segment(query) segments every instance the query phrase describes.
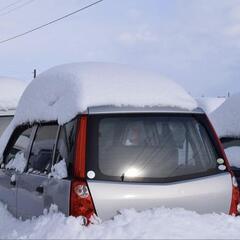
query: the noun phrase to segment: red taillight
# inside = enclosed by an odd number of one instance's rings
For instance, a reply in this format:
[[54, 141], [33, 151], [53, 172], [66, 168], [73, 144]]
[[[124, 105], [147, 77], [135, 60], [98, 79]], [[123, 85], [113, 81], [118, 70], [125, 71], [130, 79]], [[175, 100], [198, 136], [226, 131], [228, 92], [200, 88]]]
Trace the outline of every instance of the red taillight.
[[87, 125], [87, 115], [82, 115], [78, 123], [78, 127], [76, 143], [75, 157], [74, 166], [74, 180], [72, 180], [71, 187], [70, 213], [70, 215], [77, 217], [82, 216], [86, 218], [86, 223], [89, 224], [90, 222], [90, 218], [95, 215], [95, 210], [94, 205], [85, 177], [86, 154], [86, 147]]
[[236, 182], [236, 179], [233, 175], [232, 180], [233, 185], [232, 194], [232, 198], [230, 210], [229, 214], [232, 215], [236, 216], [239, 215], [239, 198], [240, 196], [239, 189]]
[[77, 180], [73, 180], [75, 181], [72, 181], [71, 192], [71, 198], [70, 215], [75, 216], [75, 217], [82, 216], [86, 218], [88, 223], [90, 222], [90, 218], [95, 215], [95, 210], [91, 195], [88, 188], [87, 184], [85, 182]]
[[224, 164], [226, 165], [228, 171], [231, 175], [232, 179], [232, 197], [230, 209], [229, 214], [232, 215], [236, 216], [239, 215], [239, 210], [240, 205], [239, 204], [240, 200], [240, 196], [239, 189], [236, 179], [228, 161], [225, 153], [221, 142], [213, 126], [208, 118], [207, 119], [213, 135], [219, 146], [221, 154], [222, 154], [224, 160]]

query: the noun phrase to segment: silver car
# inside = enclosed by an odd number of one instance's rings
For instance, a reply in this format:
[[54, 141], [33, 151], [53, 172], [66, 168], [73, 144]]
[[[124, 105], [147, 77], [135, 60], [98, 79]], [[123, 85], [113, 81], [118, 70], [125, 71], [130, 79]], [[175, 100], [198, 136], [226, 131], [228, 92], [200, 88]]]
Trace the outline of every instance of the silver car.
[[55, 122], [45, 122], [18, 126], [12, 135], [4, 153], [3, 163], [0, 170], [0, 200], [7, 204], [9, 210], [17, 217], [27, 218], [40, 215], [53, 204], [57, 205], [60, 211], [67, 215], [84, 216], [88, 223], [94, 214], [105, 220], [117, 214], [118, 210], [125, 208], [134, 208], [138, 210], [163, 206], [171, 208], [180, 207], [202, 213], [209, 213], [214, 212], [238, 215], [238, 208], [239, 194], [235, 178], [229, 167], [220, 143], [208, 119], [202, 110], [187, 111], [176, 108], [153, 107], [147, 108], [102, 106], [89, 108], [87, 112], [78, 116], [67, 124], [60, 126]]

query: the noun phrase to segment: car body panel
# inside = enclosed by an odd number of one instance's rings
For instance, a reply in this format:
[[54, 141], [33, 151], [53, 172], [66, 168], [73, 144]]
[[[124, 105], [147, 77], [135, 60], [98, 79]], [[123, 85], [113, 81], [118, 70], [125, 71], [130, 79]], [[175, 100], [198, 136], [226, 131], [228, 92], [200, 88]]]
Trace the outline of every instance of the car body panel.
[[[12, 216], [16, 216], [17, 212], [17, 191], [19, 179], [19, 176], [15, 171], [11, 170], [4, 169], [0, 169], [0, 200], [2, 203], [7, 205], [7, 209], [14, 215]], [[14, 177], [16, 184], [15, 186], [11, 184], [11, 179], [14, 174]]]
[[[18, 204], [17, 209], [17, 216], [25, 219], [30, 218], [34, 216], [39, 216], [43, 214], [44, 209], [49, 209], [52, 204], [57, 205], [59, 210], [67, 215], [69, 214], [69, 205], [70, 187], [71, 185], [69, 180], [58, 179], [50, 178], [46, 176], [34, 174], [29, 173], [29, 174], [26, 173], [21, 175], [20, 180], [18, 186], [18, 191], [17, 200]], [[39, 193], [37, 190], [38, 186], [43, 188], [43, 192]]]
[[185, 181], [166, 184], [144, 184], [120, 182], [110, 182], [89, 180], [88, 183], [94, 202], [98, 216], [105, 220], [110, 218], [117, 214], [120, 209], [129, 208], [134, 208], [138, 210], [143, 210], [148, 208], [163, 207], [174, 208], [179, 207], [195, 211], [199, 213], [209, 213], [213, 212], [220, 213], [224, 213], [228, 214], [230, 209], [232, 192], [232, 186], [231, 175], [228, 173], [223, 173], [215, 175], [192, 180]]

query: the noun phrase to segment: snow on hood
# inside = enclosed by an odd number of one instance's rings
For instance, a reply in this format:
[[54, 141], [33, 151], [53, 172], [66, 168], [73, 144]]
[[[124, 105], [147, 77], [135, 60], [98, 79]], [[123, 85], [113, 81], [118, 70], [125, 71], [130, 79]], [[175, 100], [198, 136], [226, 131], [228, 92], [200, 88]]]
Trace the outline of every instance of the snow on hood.
[[4, 149], [15, 127], [23, 123], [39, 121], [44, 121], [57, 120], [59, 124], [64, 124], [80, 113], [86, 111], [88, 107], [108, 105], [121, 106], [134, 106], [138, 107], [151, 106], [166, 106], [177, 107], [189, 110], [192, 110], [197, 107], [196, 101], [180, 86], [174, 82], [156, 74], [127, 66], [118, 64], [96, 63], [73, 63], [54, 67], [47, 71], [41, 74], [30, 83], [24, 92], [21, 98], [14, 117], [11, 123], [3, 134], [0, 140], [0, 155], [2, 155]]
[[210, 119], [212, 122], [220, 138], [221, 137], [239, 137], [240, 135], [240, 110], [239, 106], [240, 102], [240, 93], [238, 93], [229, 98], [218, 108], [213, 112], [210, 115]]
[[0, 77], [0, 111], [3, 111], [12, 110], [16, 109], [18, 102], [27, 84], [23, 81], [18, 80], [6, 77]]
[[78, 114], [85, 111], [88, 107], [105, 105], [126, 106], [166, 106], [179, 107], [192, 110], [196, 107], [196, 103], [188, 93], [181, 87], [175, 83], [154, 73], [146, 72], [123, 65], [102, 63], [76, 63], [57, 66], [41, 74], [29, 84], [20, 101], [16, 114], [16, 120], [19, 122], [29, 122], [41, 120], [57, 120], [61, 124], [65, 123], [73, 118]]
[[217, 108], [223, 104], [226, 99], [227, 98], [221, 97], [203, 97], [199, 98], [196, 98], [196, 100], [198, 104], [198, 106], [204, 110], [207, 114], [209, 114], [216, 110]]

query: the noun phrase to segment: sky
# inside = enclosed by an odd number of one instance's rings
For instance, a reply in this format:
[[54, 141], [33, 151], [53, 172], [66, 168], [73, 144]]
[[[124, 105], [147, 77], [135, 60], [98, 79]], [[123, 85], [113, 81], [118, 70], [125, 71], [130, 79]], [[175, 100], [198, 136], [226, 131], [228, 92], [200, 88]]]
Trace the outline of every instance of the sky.
[[[71, 17], [23, 37], [4, 43], [0, 45], [0, 76], [12, 77], [28, 81], [32, 79], [34, 68], [39, 73], [59, 64], [87, 61], [94, 61], [122, 63], [157, 71], [181, 84], [185, 89], [195, 97], [204, 96], [225, 96], [228, 92], [232, 94], [240, 91], [240, 0], [104, 0], [103, 2]], [[0, 0], [0, 41], [31, 29], [82, 7], [95, 0]], [[6, 8], [8, 4], [19, 2], [11, 7]]]

